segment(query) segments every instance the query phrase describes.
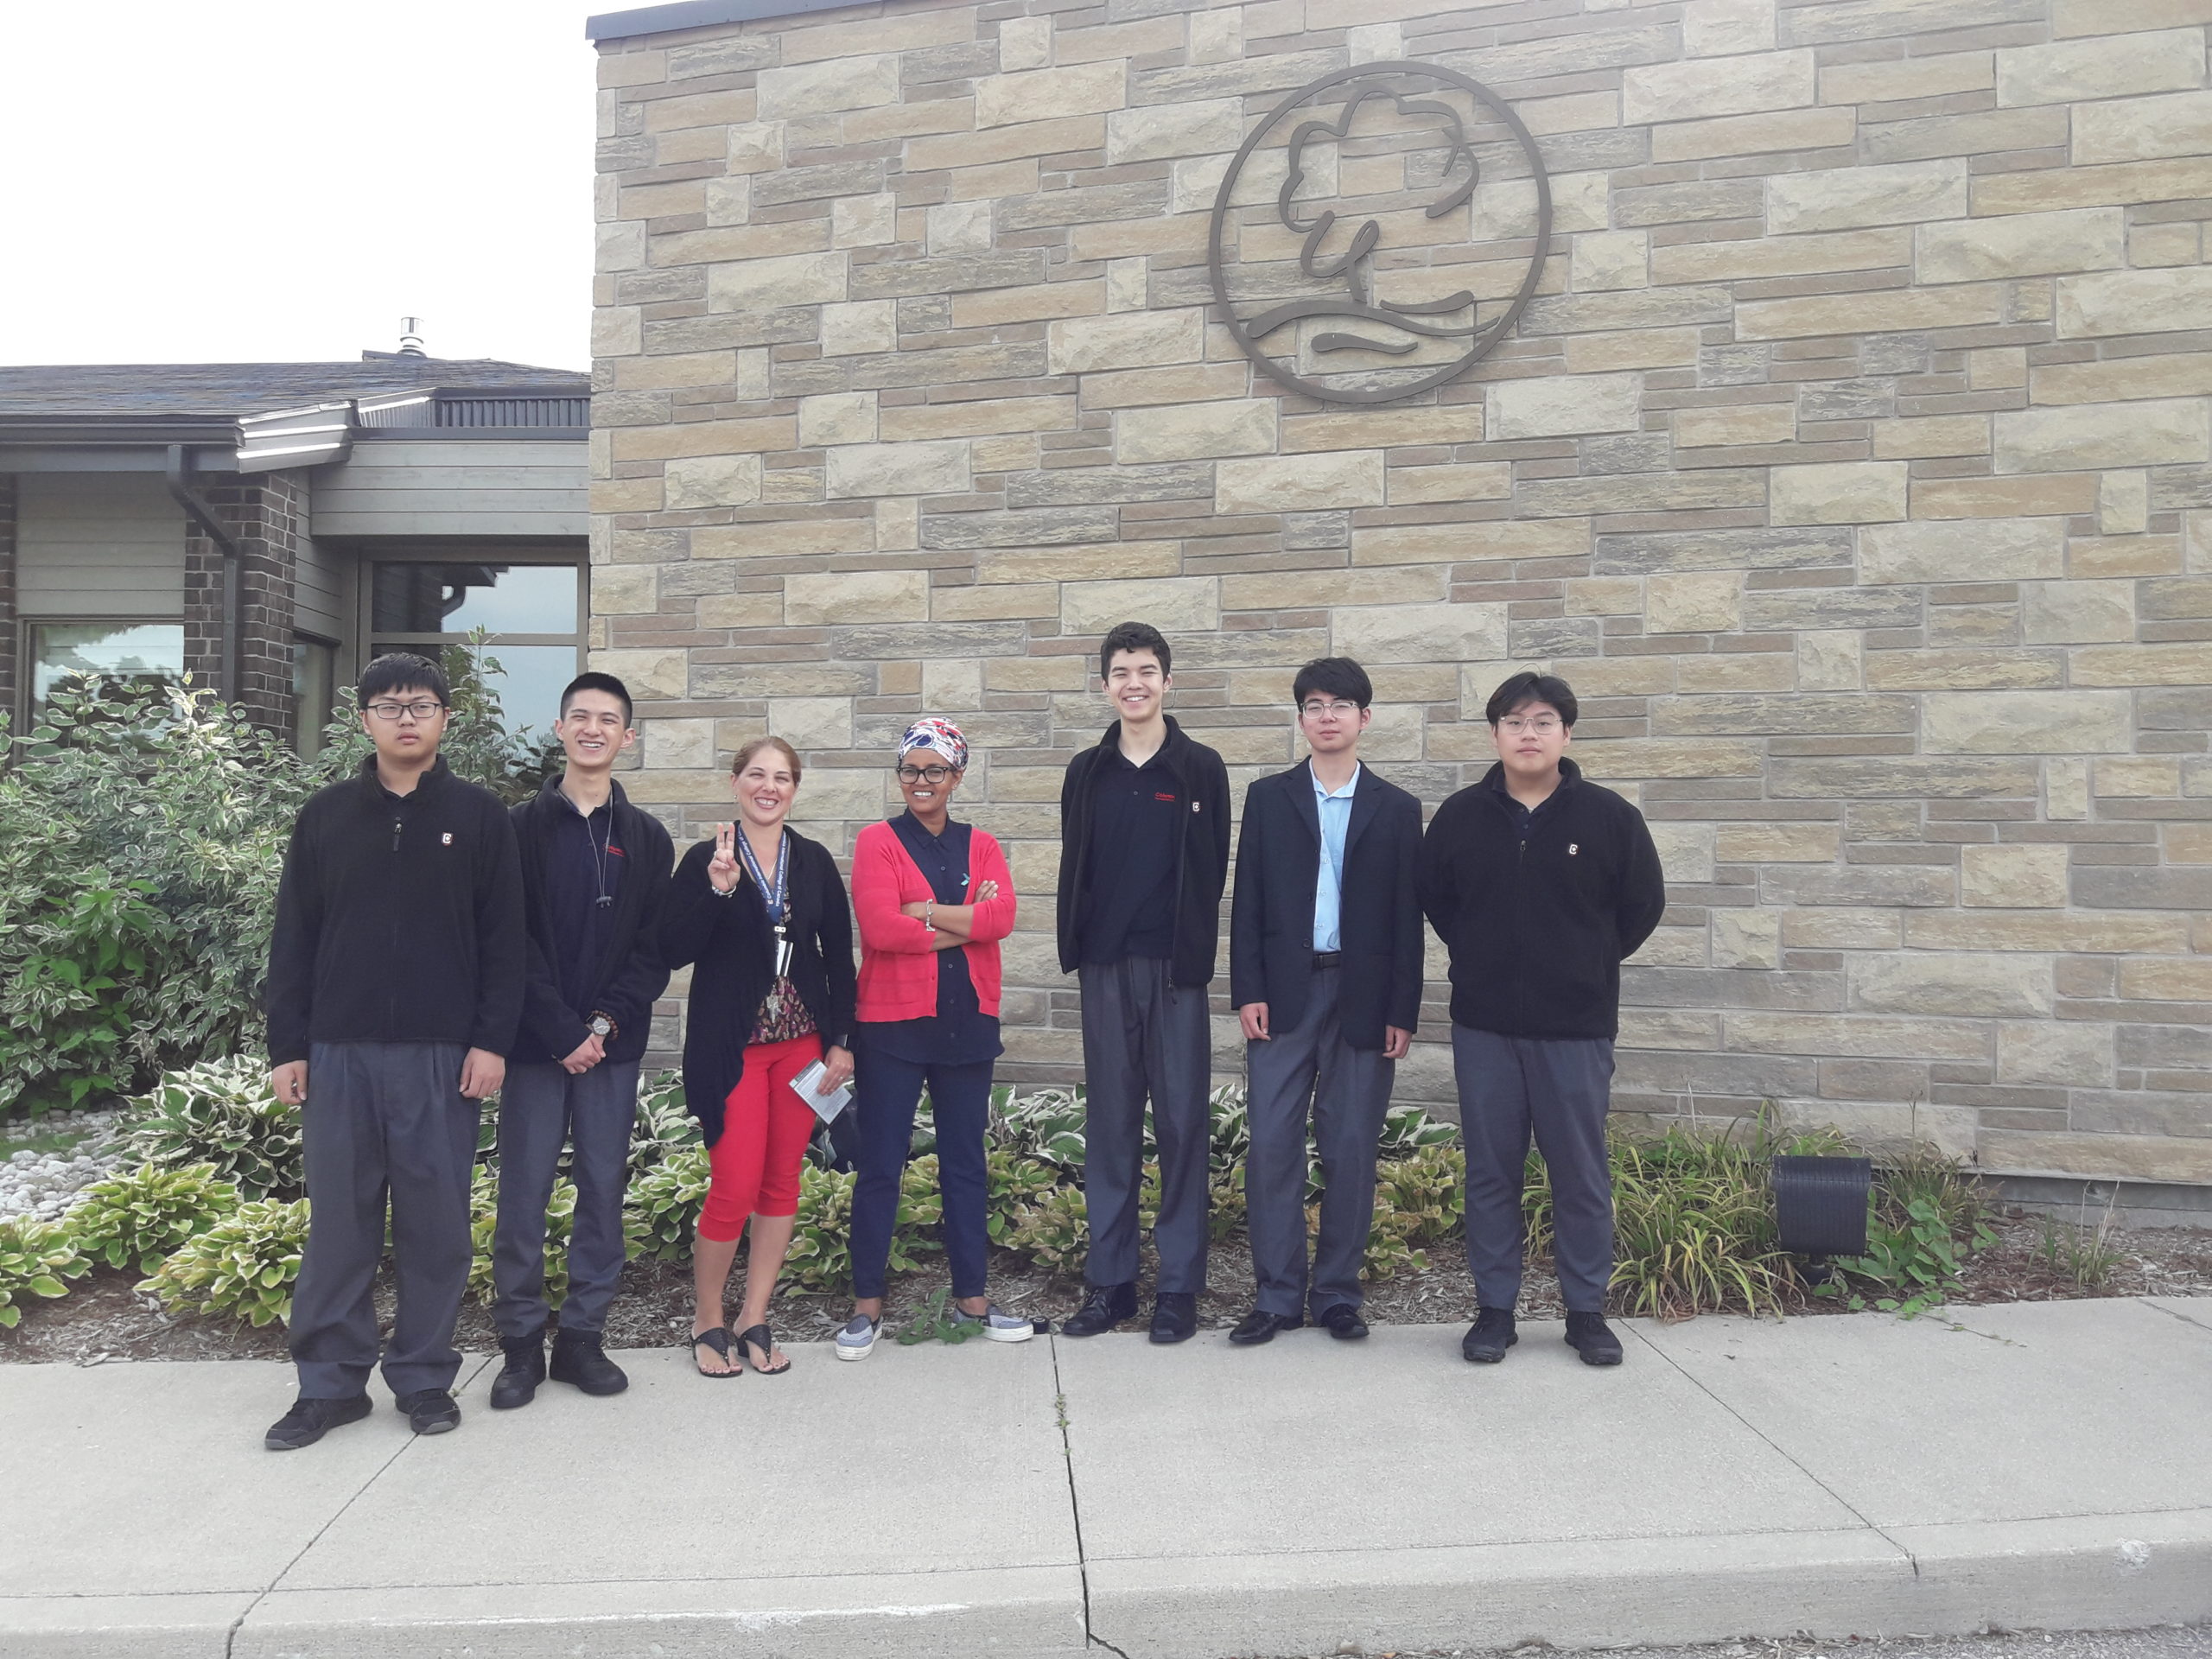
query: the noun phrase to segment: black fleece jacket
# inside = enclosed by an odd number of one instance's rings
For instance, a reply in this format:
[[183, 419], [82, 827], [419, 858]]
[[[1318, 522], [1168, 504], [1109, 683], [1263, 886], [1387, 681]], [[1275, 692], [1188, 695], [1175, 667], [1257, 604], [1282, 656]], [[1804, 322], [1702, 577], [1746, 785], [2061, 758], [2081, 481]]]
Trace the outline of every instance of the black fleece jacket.
[[[1174, 944], [1170, 969], [1171, 982], [1179, 987], [1204, 987], [1214, 977], [1219, 944], [1221, 899], [1226, 884], [1230, 847], [1230, 796], [1226, 768], [1218, 753], [1185, 735], [1173, 716], [1165, 716], [1168, 735], [1158, 759], [1173, 774], [1189, 806], [1177, 847]], [[1096, 767], [1120, 741], [1119, 722], [1107, 728], [1097, 745], [1076, 755], [1067, 766], [1061, 796], [1062, 853], [1058, 887], [1058, 946], [1063, 972], [1074, 972], [1082, 960], [1083, 928], [1096, 905], [1086, 882], [1094, 822], [1094, 779]]]
[[1503, 787], [1503, 766], [1495, 765], [1481, 782], [1456, 792], [1438, 809], [1421, 843], [1421, 904], [1450, 955], [1452, 1022], [1509, 1036], [1550, 1039], [1614, 1038], [1618, 1032], [1619, 964], [1650, 936], [1665, 909], [1664, 881], [1656, 849], [1639, 810], [1616, 793], [1583, 779], [1574, 761], [1561, 760], [1561, 783], [1530, 820], [1524, 842], [1517, 806]]
[[[721, 1135], [728, 1096], [743, 1074], [747, 1040], [773, 982], [774, 939], [763, 896], [749, 874], [741, 874], [737, 888], [726, 897], [714, 890], [707, 873], [716, 845], [711, 837], [688, 849], [669, 887], [660, 933], [663, 960], [671, 970], [694, 963], [682, 1069], [689, 1111], [701, 1122], [703, 1141], [711, 1147]], [[793, 947], [790, 976], [801, 1001], [813, 1018], [824, 1047], [852, 1046], [856, 995], [851, 919], [843, 881], [827, 848], [785, 827], [790, 842], [788, 937]]]
[[311, 1044], [357, 1041], [461, 1044], [505, 1057], [513, 1047], [522, 1007], [527, 939], [516, 840], [508, 812], [490, 791], [453, 776], [441, 758], [404, 798], [383, 787], [372, 756], [354, 778], [321, 789], [301, 810], [289, 845], [279, 890], [266, 996], [270, 1058], [275, 1065], [308, 1059]]
[[562, 779], [557, 775], [535, 797], [511, 809], [518, 840], [530, 938], [525, 995], [515, 1060], [524, 1063], [557, 1062], [574, 1052], [590, 1034], [587, 1020], [594, 1009], [609, 1016], [618, 1029], [604, 1051], [609, 1064], [641, 1059], [648, 1042], [652, 1004], [666, 987], [670, 971], [660, 961], [658, 931], [673, 857], [671, 838], [661, 823], [629, 803], [619, 783], [613, 784], [610, 804], [613, 843], [623, 850], [626, 868], [615, 887], [604, 956], [590, 969], [591, 994], [582, 1008], [570, 1008], [563, 996], [546, 864], [561, 816], [577, 810], [559, 796]]

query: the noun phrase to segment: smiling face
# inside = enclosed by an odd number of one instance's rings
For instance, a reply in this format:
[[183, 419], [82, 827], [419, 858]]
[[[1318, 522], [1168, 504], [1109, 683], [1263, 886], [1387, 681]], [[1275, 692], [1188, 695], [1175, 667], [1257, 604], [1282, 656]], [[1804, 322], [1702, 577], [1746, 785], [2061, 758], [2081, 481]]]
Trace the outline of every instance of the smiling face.
[[1510, 776], [1536, 781], [1554, 775], [1572, 734], [1557, 709], [1548, 703], [1532, 700], [1521, 703], [1498, 720], [1492, 730], [1497, 752]]
[[362, 709], [362, 726], [374, 743], [379, 760], [386, 766], [406, 768], [422, 766], [435, 755], [450, 714], [435, 692], [426, 688], [403, 687], [378, 693], [370, 698]]
[[766, 747], [753, 755], [732, 780], [733, 791], [741, 817], [751, 827], [766, 830], [780, 825], [795, 798], [798, 781], [787, 758], [774, 747]]
[[573, 693], [555, 729], [571, 767], [588, 772], [610, 768], [616, 755], [636, 742], [636, 733], [628, 727], [621, 700], [602, 690], [585, 690]]
[[897, 764], [896, 779], [906, 804], [917, 817], [931, 821], [946, 810], [965, 774], [951, 766], [946, 757], [932, 748], [918, 748], [901, 757]]
[[1318, 691], [1310, 694], [1299, 709], [1300, 728], [1313, 753], [1318, 755], [1340, 754], [1352, 749], [1372, 719], [1372, 708], [1363, 709], [1350, 700]]
[[1125, 724], [1143, 725], [1161, 714], [1166, 694], [1172, 683], [1154, 652], [1147, 649], [1118, 651], [1110, 658], [1104, 681], [1107, 696]]

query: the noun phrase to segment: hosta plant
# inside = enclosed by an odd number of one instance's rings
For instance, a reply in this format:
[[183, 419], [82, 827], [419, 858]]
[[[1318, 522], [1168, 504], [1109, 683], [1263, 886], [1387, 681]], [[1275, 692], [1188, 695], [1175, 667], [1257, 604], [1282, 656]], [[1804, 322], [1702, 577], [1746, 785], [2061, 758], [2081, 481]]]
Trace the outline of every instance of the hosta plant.
[[61, 1224], [17, 1217], [0, 1220], [0, 1329], [13, 1328], [22, 1316], [18, 1297], [57, 1298], [67, 1294], [67, 1280], [81, 1276], [91, 1267], [68, 1229]]
[[631, 1181], [626, 1198], [624, 1224], [628, 1257], [667, 1261], [684, 1260], [690, 1254], [699, 1219], [711, 1182], [709, 1154], [705, 1147], [696, 1145], [676, 1148]]
[[854, 1173], [822, 1169], [810, 1163], [802, 1166], [800, 1195], [782, 1283], [806, 1290], [829, 1292], [842, 1290], [849, 1285], [851, 1262], [849, 1236]]
[[308, 1205], [304, 1198], [289, 1203], [257, 1198], [243, 1204], [230, 1216], [184, 1244], [137, 1287], [158, 1296], [171, 1310], [233, 1313], [258, 1327], [287, 1319], [308, 1229]]
[[1006, 1246], [1052, 1273], [1078, 1273], [1090, 1244], [1083, 1191], [1072, 1186], [1057, 1186], [1012, 1212], [1003, 1241]]
[[701, 1146], [701, 1134], [697, 1120], [690, 1115], [680, 1076], [671, 1071], [640, 1078], [637, 1108], [628, 1156], [628, 1174], [633, 1179], [681, 1149]]
[[240, 1201], [236, 1185], [218, 1177], [213, 1166], [204, 1163], [169, 1170], [149, 1163], [91, 1185], [68, 1213], [67, 1222], [84, 1254], [115, 1268], [133, 1265], [141, 1274], [153, 1274], [162, 1259], [234, 1211]]
[[300, 1109], [278, 1102], [269, 1086], [269, 1067], [255, 1055], [239, 1055], [166, 1073], [151, 1090], [130, 1102], [136, 1116], [128, 1127], [130, 1149], [147, 1162], [168, 1170], [205, 1164], [250, 1198], [289, 1197], [305, 1186]]

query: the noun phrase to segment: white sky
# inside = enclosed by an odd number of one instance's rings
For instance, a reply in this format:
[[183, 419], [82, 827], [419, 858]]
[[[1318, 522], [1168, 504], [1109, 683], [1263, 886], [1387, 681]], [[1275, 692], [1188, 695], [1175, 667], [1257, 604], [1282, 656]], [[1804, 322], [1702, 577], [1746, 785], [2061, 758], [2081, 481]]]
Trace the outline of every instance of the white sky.
[[582, 33], [588, 13], [625, 9], [618, 0], [0, 0], [0, 364], [355, 359], [363, 348], [395, 349], [403, 315], [419, 315], [429, 353], [588, 368], [594, 54]]

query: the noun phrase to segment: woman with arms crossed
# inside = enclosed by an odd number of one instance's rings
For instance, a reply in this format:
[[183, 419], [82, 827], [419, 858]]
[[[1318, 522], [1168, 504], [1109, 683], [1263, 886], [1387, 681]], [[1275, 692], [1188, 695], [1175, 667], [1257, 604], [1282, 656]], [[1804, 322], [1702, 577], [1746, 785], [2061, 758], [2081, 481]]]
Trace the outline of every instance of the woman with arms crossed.
[[[844, 887], [829, 849], [785, 824], [802, 775], [798, 756], [780, 738], [749, 741], [734, 756], [732, 781], [741, 820], [690, 849], [677, 867], [663, 923], [662, 948], [671, 969], [695, 963], [683, 1060], [686, 1096], [709, 1151], [712, 1178], [695, 1243], [694, 1361], [702, 1376], [735, 1376], [746, 1364], [766, 1376], [789, 1370], [766, 1322], [767, 1306], [791, 1240], [803, 1160], [817, 1116], [790, 1084], [816, 1058], [825, 1063], [824, 1087], [839, 1087], [853, 1071], [849, 1034], [855, 1001], [850, 925]], [[752, 1227], [744, 1299], [733, 1353], [722, 1298], [747, 1218]]]
[[861, 1144], [850, 1233], [855, 1300], [853, 1317], [835, 1340], [838, 1358], [858, 1361], [872, 1351], [880, 1329], [887, 1264], [918, 1097], [926, 1084], [934, 1112], [945, 1233], [957, 1318], [995, 1341], [1027, 1341], [1033, 1326], [993, 1306], [985, 1294], [988, 1258], [988, 1185], [984, 1141], [995, 1061], [1000, 1052], [1000, 941], [1012, 931], [1016, 909], [1011, 877], [999, 845], [988, 833], [949, 819], [949, 804], [964, 774], [969, 747], [957, 727], [938, 718], [918, 721], [900, 740], [896, 774], [907, 810], [896, 818], [863, 829], [855, 844], [853, 891], [863, 948], [858, 1005], [856, 1109]]

